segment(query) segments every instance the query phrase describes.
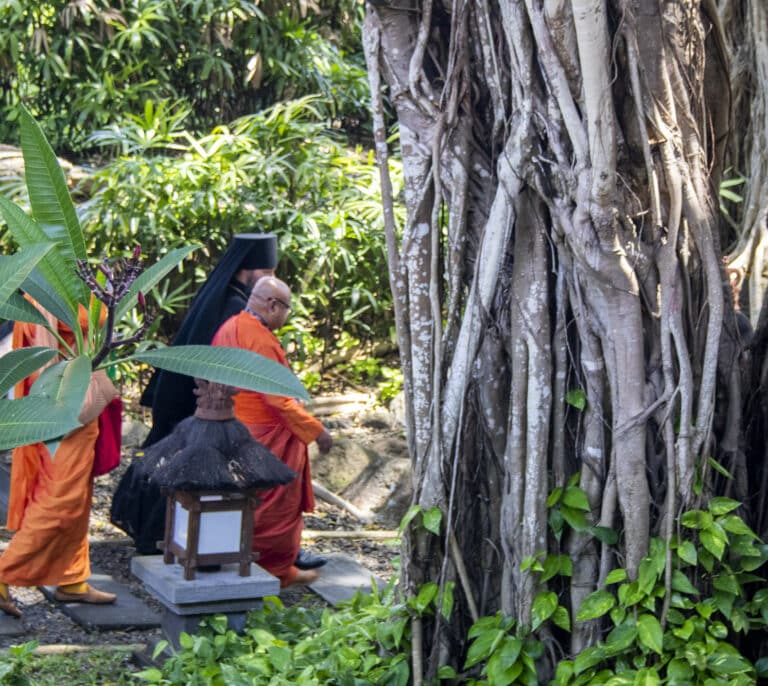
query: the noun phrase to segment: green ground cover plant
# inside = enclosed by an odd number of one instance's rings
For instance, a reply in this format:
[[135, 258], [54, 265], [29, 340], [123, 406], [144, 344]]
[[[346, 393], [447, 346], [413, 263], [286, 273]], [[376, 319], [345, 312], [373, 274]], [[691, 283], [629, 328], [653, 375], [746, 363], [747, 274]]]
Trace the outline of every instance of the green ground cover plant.
[[[740, 503], [726, 498], [712, 498], [704, 509], [686, 512], [681, 519], [683, 534], [668, 548], [661, 539], [655, 539], [636, 579], [630, 580], [622, 567], [610, 571], [604, 585], [573, 610], [556, 591], [558, 578], [571, 573], [562, 556], [539, 556], [524, 563], [541, 588], [533, 605], [530, 627], [500, 613], [479, 618], [466, 633], [464, 655], [452, 655], [429, 684], [581, 686], [603, 684], [610, 686], [747, 686], [768, 678], [766, 643], [768, 620], [768, 592], [761, 572], [768, 560], [768, 549], [735, 513]], [[141, 683], [198, 686], [328, 686], [405, 686], [411, 681], [412, 622], [431, 614], [449, 623], [454, 604], [455, 584], [427, 583], [407, 600], [393, 580], [383, 589], [374, 588], [333, 609], [310, 603], [285, 607], [279, 598], [266, 598], [262, 608], [248, 614], [247, 629], [240, 635], [227, 628], [226, 616], [209, 616], [195, 635], [181, 634], [181, 648], [166, 659], [160, 657], [167, 644], [157, 645], [158, 667], [134, 672], [119, 652], [42, 658], [33, 654], [34, 642], [14, 647], [0, 661], [0, 684], [50, 683], [47, 674], [72, 673], [72, 685], [99, 683]], [[600, 641], [571, 657], [567, 652], [572, 622], [593, 622], [600, 626]], [[443, 522], [439, 511], [410, 508], [402, 526], [420, 526], [439, 536]], [[555, 675], [542, 674], [540, 660], [549, 650], [560, 655]]]
[[[758, 573], [768, 560], [768, 549], [735, 513], [740, 504], [732, 499], [712, 498], [704, 509], [684, 513], [681, 534], [668, 548], [662, 539], [654, 539], [648, 556], [642, 562], [637, 580], [630, 580], [622, 567], [610, 572], [604, 585], [573, 610], [555, 591], [559, 577], [571, 575], [566, 556], [539, 556], [524, 563], [540, 589], [533, 606], [530, 627], [500, 614], [479, 618], [467, 632], [464, 656], [451, 656], [429, 683], [501, 686], [549, 684], [553, 686], [609, 685], [748, 686], [768, 677], [765, 632], [768, 625], [768, 596], [764, 577]], [[157, 669], [145, 670], [137, 676], [145, 682], [159, 684], [285, 685], [296, 684], [403, 685], [410, 683], [411, 621], [438, 612], [449, 623], [454, 601], [454, 584], [428, 583], [406, 601], [392, 583], [385, 592], [359, 596], [338, 609], [284, 608], [278, 599], [269, 599], [262, 610], [250, 614], [246, 632], [242, 637], [227, 629], [224, 617], [210, 618], [197, 636], [183, 636], [182, 648]], [[601, 640], [574, 656], [568, 656], [569, 635], [573, 622], [594, 622], [600, 627]], [[441, 532], [441, 512], [411, 507], [401, 526], [420, 526], [437, 535]], [[560, 654], [556, 674], [541, 674], [540, 660], [548, 650]], [[579, 498], [572, 492], [566, 500], [578, 506]]]
[[32, 641], [19, 646], [11, 647], [0, 659], [0, 683], [9, 686], [60, 686], [64, 683], [68, 686], [125, 686], [138, 683], [132, 675], [140, 670], [132, 660], [130, 648], [122, 647], [75, 650], [52, 654], [36, 652], [37, 643]]

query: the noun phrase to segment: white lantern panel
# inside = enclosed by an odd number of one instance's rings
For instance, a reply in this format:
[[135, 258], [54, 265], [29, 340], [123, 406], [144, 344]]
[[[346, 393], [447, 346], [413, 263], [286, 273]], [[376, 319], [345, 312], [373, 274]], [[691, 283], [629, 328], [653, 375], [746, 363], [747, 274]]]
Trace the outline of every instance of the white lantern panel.
[[[198, 554], [230, 553], [239, 551], [240, 543], [242, 516], [241, 510], [236, 511], [202, 512], [200, 518], [200, 531], [198, 547]], [[188, 535], [189, 513], [179, 502], [175, 502], [175, 523], [172, 541], [187, 551]]]

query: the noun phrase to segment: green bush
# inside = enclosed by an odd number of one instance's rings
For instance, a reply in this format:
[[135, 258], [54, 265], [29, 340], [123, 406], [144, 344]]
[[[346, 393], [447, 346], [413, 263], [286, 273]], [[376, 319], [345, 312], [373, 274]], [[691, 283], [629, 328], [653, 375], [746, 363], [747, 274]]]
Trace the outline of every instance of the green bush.
[[266, 598], [262, 609], [249, 613], [246, 631], [241, 636], [227, 629], [225, 616], [207, 618], [197, 636], [181, 635], [181, 650], [165, 661], [162, 668], [146, 670], [137, 675], [147, 683], [211, 686], [222, 685], [270, 684], [274, 686], [325, 686], [329, 684], [387, 684], [393, 686], [406, 686], [410, 675], [408, 659], [408, 619], [405, 609], [394, 605], [391, 586], [383, 598], [375, 589], [371, 594], [360, 594], [337, 610], [323, 610], [296, 606], [286, 609], [278, 598]]
[[[191, 270], [177, 276], [176, 286], [185, 279], [201, 282], [234, 233], [246, 231], [272, 231], [278, 235], [281, 258], [277, 273], [295, 289], [294, 312], [284, 339], [300, 353], [334, 349], [343, 332], [362, 341], [390, 337], [391, 305], [383, 225], [379, 201], [379, 174], [370, 153], [346, 147], [343, 139], [324, 125], [318, 96], [295, 101], [282, 103], [196, 138], [185, 131], [187, 112], [180, 103], [145, 104], [142, 116], [125, 117], [122, 124], [94, 134], [94, 140], [120, 154], [84, 181], [84, 192], [90, 198], [79, 208], [93, 252], [112, 254], [129, 240], [140, 244], [149, 261], [174, 247], [198, 242], [208, 246], [208, 254], [198, 254]], [[171, 319], [164, 326], [169, 336], [179, 323]], [[396, 184], [400, 182], [400, 169], [393, 163]]]
[[321, 93], [329, 107], [327, 114], [341, 126], [356, 128], [367, 120], [367, 86], [360, 45], [360, 24], [364, 3], [354, 0], [255, 2], [244, 0], [127, 0], [118, 4], [104, 0], [84, 2], [52, 0], [31, 3], [13, 0], [0, 3], [0, 82], [3, 95], [0, 105], [0, 141], [13, 142], [17, 104], [23, 101], [42, 126], [54, 148], [63, 154], [87, 153], [89, 132], [117, 121], [121, 113], [139, 110], [147, 99], [183, 101], [190, 110], [189, 129], [198, 132], [271, 105], [274, 101]]

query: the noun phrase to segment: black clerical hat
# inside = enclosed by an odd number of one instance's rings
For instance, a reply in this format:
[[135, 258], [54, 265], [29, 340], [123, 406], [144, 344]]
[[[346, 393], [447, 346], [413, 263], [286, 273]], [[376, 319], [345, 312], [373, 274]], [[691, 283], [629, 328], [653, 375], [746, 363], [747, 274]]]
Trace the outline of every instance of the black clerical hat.
[[233, 237], [232, 249], [237, 253], [243, 255], [239, 269], [274, 269], [277, 265], [277, 238], [274, 234], [246, 233], [240, 233]]

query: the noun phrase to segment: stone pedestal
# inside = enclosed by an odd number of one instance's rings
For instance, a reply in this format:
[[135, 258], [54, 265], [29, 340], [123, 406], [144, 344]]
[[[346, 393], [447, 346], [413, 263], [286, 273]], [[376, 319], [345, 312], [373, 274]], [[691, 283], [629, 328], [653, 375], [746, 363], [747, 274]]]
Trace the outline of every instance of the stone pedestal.
[[194, 580], [184, 580], [184, 568], [178, 564], [165, 564], [161, 555], [134, 557], [131, 562], [131, 572], [144, 583], [148, 591], [163, 604], [165, 609], [161, 624], [165, 636], [174, 647], [179, 648], [179, 636], [181, 632], [195, 633], [202, 617], [213, 614], [226, 614], [230, 628], [236, 631], [243, 631], [247, 611], [258, 608], [263, 597], [279, 595], [280, 588], [279, 581], [256, 564], [251, 565], [250, 576], [240, 576], [238, 564], [223, 565], [220, 571], [212, 572], [198, 572]]

